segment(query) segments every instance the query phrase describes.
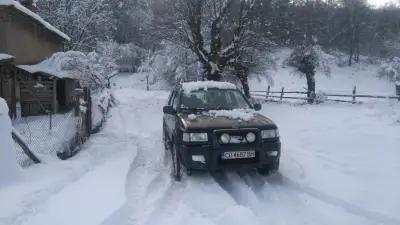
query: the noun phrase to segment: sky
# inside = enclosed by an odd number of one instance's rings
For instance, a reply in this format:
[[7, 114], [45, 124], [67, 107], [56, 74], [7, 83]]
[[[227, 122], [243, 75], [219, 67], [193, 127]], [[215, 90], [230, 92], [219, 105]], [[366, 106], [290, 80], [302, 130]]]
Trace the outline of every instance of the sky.
[[381, 6], [382, 6], [386, 3], [392, 2], [396, 2], [396, 0], [368, 0], [369, 3], [373, 5], [378, 7]]

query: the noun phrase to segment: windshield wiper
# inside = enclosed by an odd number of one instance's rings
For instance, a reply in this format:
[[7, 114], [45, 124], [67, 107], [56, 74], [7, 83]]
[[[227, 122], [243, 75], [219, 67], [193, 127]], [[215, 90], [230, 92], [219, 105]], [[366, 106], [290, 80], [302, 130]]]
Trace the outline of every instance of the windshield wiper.
[[192, 112], [195, 111], [207, 111], [207, 109], [203, 108], [181, 108], [181, 110], [186, 111]]

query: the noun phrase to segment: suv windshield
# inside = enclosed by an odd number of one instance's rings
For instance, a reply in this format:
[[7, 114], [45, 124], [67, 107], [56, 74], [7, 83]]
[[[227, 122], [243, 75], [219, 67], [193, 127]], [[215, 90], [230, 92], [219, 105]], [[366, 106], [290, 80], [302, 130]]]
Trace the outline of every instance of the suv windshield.
[[241, 93], [237, 90], [207, 89], [209, 90], [198, 90], [187, 93], [183, 92], [181, 103], [181, 108], [184, 109], [206, 110], [217, 109], [224, 109], [228, 110], [242, 108], [249, 108], [249, 105]]

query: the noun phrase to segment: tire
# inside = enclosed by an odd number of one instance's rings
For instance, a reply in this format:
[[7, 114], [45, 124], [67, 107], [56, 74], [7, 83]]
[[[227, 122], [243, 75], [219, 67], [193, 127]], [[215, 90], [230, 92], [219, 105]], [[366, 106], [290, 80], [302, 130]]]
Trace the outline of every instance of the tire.
[[167, 133], [165, 132], [167, 132], [164, 124], [163, 126], [163, 142], [165, 151], [169, 151], [170, 148], [171, 150], [171, 146], [169, 141], [168, 140]]
[[180, 181], [182, 176], [181, 167], [181, 163], [180, 159], [176, 145], [173, 145], [172, 150], [171, 148], [172, 164], [172, 175], [176, 181]]

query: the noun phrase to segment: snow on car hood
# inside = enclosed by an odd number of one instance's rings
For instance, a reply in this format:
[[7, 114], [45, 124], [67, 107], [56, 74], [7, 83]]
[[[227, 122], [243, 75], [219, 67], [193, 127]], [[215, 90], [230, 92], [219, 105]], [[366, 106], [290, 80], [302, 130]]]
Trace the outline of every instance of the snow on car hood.
[[259, 128], [264, 127], [277, 128], [273, 121], [266, 117], [262, 115], [257, 113], [253, 110], [243, 109], [236, 109], [234, 110], [212, 110], [195, 114], [181, 114], [179, 115], [185, 129], [225, 129], [248, 128]]

